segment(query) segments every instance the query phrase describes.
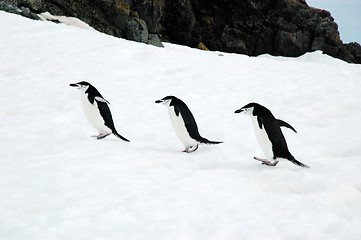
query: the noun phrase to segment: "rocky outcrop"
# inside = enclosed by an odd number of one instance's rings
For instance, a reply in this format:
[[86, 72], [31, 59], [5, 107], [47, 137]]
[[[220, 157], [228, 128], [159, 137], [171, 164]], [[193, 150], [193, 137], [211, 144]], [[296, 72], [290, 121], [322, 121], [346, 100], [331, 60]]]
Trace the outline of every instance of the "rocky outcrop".
[[[360, 59], [355, 54], [358, 50], [352, 50], [343, 43], [340, 38], [337, 25], [328, 11], [312, 8], [303, 0], [247, 0], [241, 1], [219, 0], [175, 0], [166, 2], [161, 34], [168, 41], [195, 47], [202, 43], [210, 50], [239, 53], [255, 56], [266, 53], [274, 55], [295, 57], [311, 51], [320, 50], [327, 54], [344, 60], [348, 62], [361, 63]], [[360, 49], [360, 45], [353, 43], [352, 49]]]
[[15, 1], [18, 7], [25, 7], [36, 13], [47, 11], [54, 15], [65, 15], [79, 18], [94, 28], [102, 32], [131, 40], [162, 46], [161, 40], [203, 49], [245, 54], [252, 56], [266, 54], [295, 57], [305, 53], [320, 50], [329, 55], [353, 63], [361, 63], [361, 47], [358, 43], [343, 44], [340, 38], [337, 25], [328, 11], [309, 7], [305, 0], [167, 0], [4, 0], [8, 1]]
[[11, 13], [21, 15], [28, 18], [35, 20], [40, 20], [39, 16], [30, 10], [29, 8], [20, 6], [21, 7], [16, 7], [15, 5], [6, 3], [7, 2], [0, 2], [0, 10], [2, 10]]
[[146, 43], [158, 46], [163, 46], [156, 33], [151, 31], [144, 20], [140, 18], [137, 11], [132, 10], [131, 6], [133, 6], [133, 1], [105, 0], [43, 0], [44, 2], [42, 11], [47, 11], [54, 15], [62, 15], [76, 17], [80, 19], [99, 31], [118, 37], [124, 38], [130, 40]]
[[[159, 47], [163, 47], [163, 45], [157, 34], [156, 30], [159, 29], [157, 25], [159, 20], [155, 13], [153, 14], [148, 10], [150, 5], [145, 4], [148, 1], [142, 1], [143, 4], [136, 4], [132, 0], [128, 1], [110, 0], [5, 0], [4, 6], [16, 6], [15, 9], [19, 9], [19, 13], [23, 9], [34, 14], [32, 15], [38, 16], [34, 13], [48, 12], [54, 15], [74, 17], [78, 18], [97, 30], [113, 36], [124, 38], [130, 40], [151, 44]], [[144, 20], [140, 18], [138, 12], [131, 9], [131, 6], [138, 9], [143, 14], [149, 16], [154, 20], [152, 26], [152, 21], [148, 18], [149, 23], [147, 24]], [[152, 27], [149, 30], [148, 26]]]

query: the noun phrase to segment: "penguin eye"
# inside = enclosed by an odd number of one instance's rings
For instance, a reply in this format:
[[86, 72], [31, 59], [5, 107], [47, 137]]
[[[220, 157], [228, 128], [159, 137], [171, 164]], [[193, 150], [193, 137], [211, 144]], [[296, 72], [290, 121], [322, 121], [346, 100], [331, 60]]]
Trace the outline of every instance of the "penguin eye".
[[171, 99], [166, 99], [164, 100], [163, 100], [162, 104], [166, 106], [169, 106], [171, 101]]

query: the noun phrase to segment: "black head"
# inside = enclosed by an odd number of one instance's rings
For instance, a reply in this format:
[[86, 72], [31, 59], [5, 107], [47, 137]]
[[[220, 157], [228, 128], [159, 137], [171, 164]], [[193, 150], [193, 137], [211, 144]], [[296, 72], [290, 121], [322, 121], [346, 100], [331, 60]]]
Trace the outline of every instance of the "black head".
[[252, 115], [254, 116], [258, 114], [256, 114], [260, 109], [264, 109], [266, 108], [257, 103], [251, 102], [253, 103], [249, 103], [241, 108], [235, 111], [235, 113], [241, 113], [252, 116]]
[[180, 101], [179, 99], [174, 96], [167, 96], [165, 97], [160, 100], [155, 101], [155, 103], [161, 103], [166, 106], [170, 106], [172, 102], [176, 101]]
[[71, 87], [77, 87], [80, 91], [80, 92], [85, 93], [92, 94], [90, 95], [98, 96], [102, 97], [102, 96], [99, 92], [94, 86], [89, 83], [85, 81], [81, 81], [81, 82], [70, 84]]
[[84, 81], [80, 81], [82, 82], [74, 83], [70, 84], [71, 87], [77, 87], [79, 89], [83, 88], [87, 89], [89, 86], [93, 86], [89, 83]]

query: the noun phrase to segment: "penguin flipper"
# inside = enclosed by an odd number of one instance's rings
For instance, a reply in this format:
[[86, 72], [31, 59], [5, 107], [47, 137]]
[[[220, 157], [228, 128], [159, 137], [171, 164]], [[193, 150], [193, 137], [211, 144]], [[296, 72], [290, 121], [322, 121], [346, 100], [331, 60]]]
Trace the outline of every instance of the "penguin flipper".
[[[106, 100], [104, 98], [104, 101], [100, 101], [96, 100], [102, 116], [103, 117], [105, 126], [106, 126], [111, 130], [113, 134], [124, 141], [130, 142], [130, 141], [119, 134], [117, 132], [115, 128], [111, 113], [109, 108]], [[106, 102], [104, 102], [105, 100]]]
[[291, 125], [286, 122], [282, 120], [277, 119], [277, 121], [281, 127], [285, 127], [289, 128], [295, 132], [296, 134], [297, 132]]
[[97, 96], [96, 95], [95, 100], [99, 102], [103, 102], [109, 104], [110, 104], [107, 100], [99, 96]]
[[130, 142], [130, 141], [122, 136], [116, 132], [113, 132], [114, 135], [124, 141], [129, 142]]

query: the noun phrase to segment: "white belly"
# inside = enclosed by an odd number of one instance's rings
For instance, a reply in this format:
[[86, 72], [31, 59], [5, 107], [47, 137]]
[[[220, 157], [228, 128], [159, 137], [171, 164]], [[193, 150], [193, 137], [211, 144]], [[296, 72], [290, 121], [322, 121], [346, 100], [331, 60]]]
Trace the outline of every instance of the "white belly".
[[253, 116], [252, 117], [252, 121], [256, 137], [259, 144], [263, 151], [266, 158], [266, 159], [271, 160], [273, 159], [272, 143], [271, 142], [268, 138], [267, 134], [263, 125], [261, 130], [258, 124], [257, 117]]
[[176, 134], [185, 147], [195, 146], [198, 142], [190, 137], [188, 133], [183, 120], [180, 113], [177, 117], [174, 111], [174, 107], [172, 106], [170, 107], [169, 107], [168, 111], [171, 123], [176, 133]]
[[83, 94], [81, 94], [81, 100], [84, 114], [88, 120], [97, 131], [101, 134], [112, 132], [108, 127], [104, 125], [104, 121], [98, 109], [96, 100], [92, 105], [89, 101], [88, 102], [87, 95]]

